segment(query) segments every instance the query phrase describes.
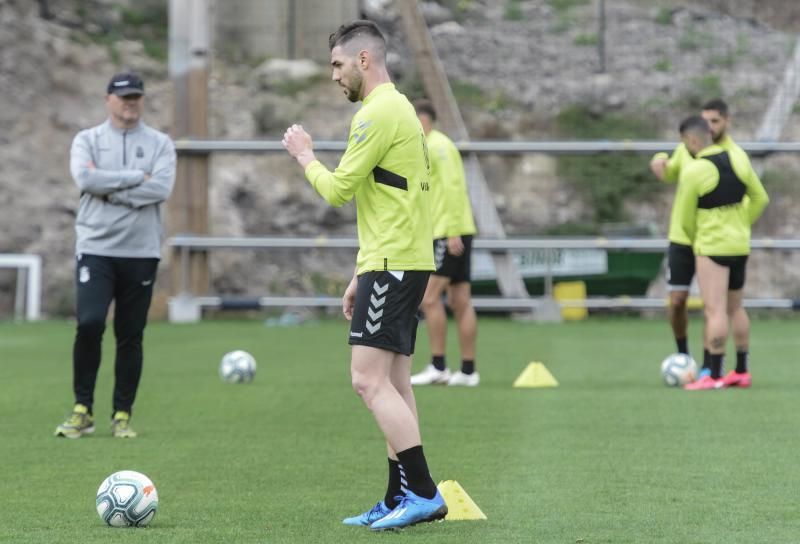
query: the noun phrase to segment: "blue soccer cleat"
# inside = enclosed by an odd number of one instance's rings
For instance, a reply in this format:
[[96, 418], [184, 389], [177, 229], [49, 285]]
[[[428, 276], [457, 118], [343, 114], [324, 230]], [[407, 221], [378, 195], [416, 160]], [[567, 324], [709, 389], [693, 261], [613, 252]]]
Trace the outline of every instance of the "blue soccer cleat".
[[373, 508], [368, 511], [357, 516], [346, 518], [342, 521], [343, 524], [353, 526], [368, 526], [389, 514], [392, 510], [387, 507], [383, 501], [379, 501]]
[[428, 522], [443, 519], [448, 512], [448, 508], [438, 489], [433, 499], [425, 499], [408, 490], [396, 508], [392, 510], [389, 514], [374, 522], [370, 525], [371, 529], [377, 531], [402, 528], [423, 522]]

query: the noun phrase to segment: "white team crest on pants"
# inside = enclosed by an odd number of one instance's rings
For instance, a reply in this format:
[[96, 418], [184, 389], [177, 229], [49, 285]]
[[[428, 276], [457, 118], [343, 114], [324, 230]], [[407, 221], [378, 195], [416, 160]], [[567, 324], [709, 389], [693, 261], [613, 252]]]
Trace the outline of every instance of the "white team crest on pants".
[[79, 282], [81, 283], [85, 283], [89, 282], [90, 278], [90, 271], [88, 266], [82, 266], [79, 270]]

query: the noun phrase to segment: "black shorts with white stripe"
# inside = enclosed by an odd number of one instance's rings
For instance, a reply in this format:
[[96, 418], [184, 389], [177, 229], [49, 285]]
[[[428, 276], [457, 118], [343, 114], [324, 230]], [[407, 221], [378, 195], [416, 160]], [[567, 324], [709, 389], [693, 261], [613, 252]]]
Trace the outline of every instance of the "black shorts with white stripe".
[[423, 297], [430, 273], [426, 271], [374, 271], [364, 273], [358, 276], [357, 292], [349, 336], [349, 345], [362, 345], [379, 348], [405, 355], [411, 355], [414, 351], [418, 321], [418, 309]]
[[464, 248], [463, 252], [460, 256], [452, 255], [447, 249], [447, 238], [443, 238], [434, 240], [434, 255], [436, 270], [431, 274], [449, 278], [451, 284], [455, 284], [465, 282], [470, 282], [471, 278], [471, 254], [473, 235], [462, 235], [461, 237]]

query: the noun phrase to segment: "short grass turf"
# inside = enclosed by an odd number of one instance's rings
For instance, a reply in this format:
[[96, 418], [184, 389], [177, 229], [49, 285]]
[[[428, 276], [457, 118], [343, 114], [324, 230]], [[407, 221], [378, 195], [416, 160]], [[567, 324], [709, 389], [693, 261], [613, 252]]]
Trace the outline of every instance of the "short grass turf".
[[[267, 327], [258, 321], [209, 321], [194, 325], [152, 324], [147, 328], [145, 369], [132, 421], [141, 436], [133, 440], [111, 439], [109, 430], [113, 345], [109, 327], [96, 394], [96, 434], [77, 440], [54, 438], [53, 430], [71, 408], [71, 322], [0, 323], [0, 542], [19, 543], [352, 543], [377, 541], [443, 543], [797, 543], [800, 533], [800, 437], [800, 337], [798, 320], [765, 319], [753, 321], [752, 362], [754, 385], [750, 390], [687, 392], [660, 384], [659, 361], [674, 348], [665, 320], [594, 319], [561, 325], [480, 319], [478, 366], [483, 381], [477, 389], [433, 387], [417, 389], [425, 450], [435, 480], [456, 479], [489, 518], [484, 521], [451, 521], [418, 526], [393, 534], [372, 534], [366, 529], [341, 526], [340, 519], [369, 508], [385, 491], [386, 463], [382, 440], [370, 415], [349, 387], [347, 326], [339, 319], [287, 327]], [[144, 472], [155, 482], [160, 500], [158, 515], [147, 529], [114, 529], [104, 526], [93, 509], [96, 489], [105, 477], [122, 468]], [[216, 373], [221, 355], [234, 348], [252, 351], [259, 364], [255, 382], [247, 385], [223, 384]], [[512, 383], [530, 361], [542, 361], [561, 384], [553, 389], [514, 389]], [[421, 326], [415, 370], [421, 369], [430, 357], [425, 330]], [[692, 346], [699, 355], [700, 320], [694, 320], [689, 334]], [[457, 366], [457, 343], [450, 325], [450, 367]]]

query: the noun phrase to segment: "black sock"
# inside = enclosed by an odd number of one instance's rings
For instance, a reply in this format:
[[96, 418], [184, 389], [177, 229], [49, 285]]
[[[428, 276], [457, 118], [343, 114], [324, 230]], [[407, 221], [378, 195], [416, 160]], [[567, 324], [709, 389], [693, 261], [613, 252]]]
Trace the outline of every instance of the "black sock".
[[446, 367], [445, 358], [444, 356], [434, 355], [433, 354], [431, 363], [436, 369], [440, 371], [444, 371]]
[[388, 458], [389, 468], [389, 473], [387, 489], [384, 499], [384, 502], [389, 509], [393, 509], [397, 506], [398, 502], [395, 498], [404, 494], [404, 487], [403, 482], [405, 478], [403, 468], [398, 461]]
[[724, 354], [710, 354], [710, 360], [711, 378], [715, 379], [719, 379], [721, 377], [724, 360]]
[[737, 351], [736, 373], [744, 373], [748, 372], [748, 361], [749, 363], [748, 351]]
[[702, 368], [705, 369], [710, 369], [711, 367], [711, 356], [710, 352], [706, 349], [704, 347], [703, 356], [703, 361]]
[[466, 359], [462, 360], [461, 373], [469, 375], [475, 372], [475, 364], [474, 360], [469, 360]]
[[437, 490], [429, 472], [422, 446], [419, 445], [397, 453], [400, 464], [404, 467], [408, 482], [407, 488], [415, 494], [426, 499], [432, 499], [436, 494]]
[[689, 354], [688, 347], [688, 341], [686, 336], [681, 338], [675, 338], [678, 353]]

